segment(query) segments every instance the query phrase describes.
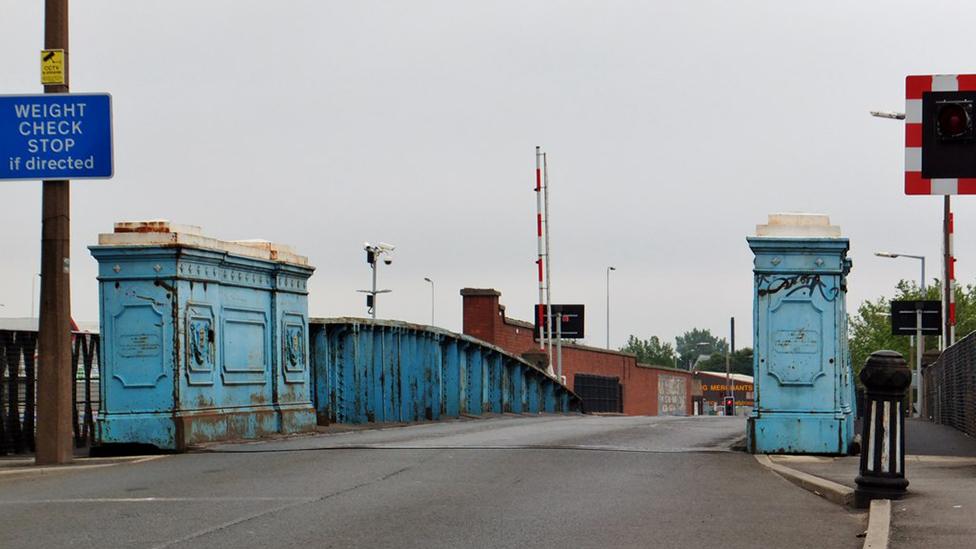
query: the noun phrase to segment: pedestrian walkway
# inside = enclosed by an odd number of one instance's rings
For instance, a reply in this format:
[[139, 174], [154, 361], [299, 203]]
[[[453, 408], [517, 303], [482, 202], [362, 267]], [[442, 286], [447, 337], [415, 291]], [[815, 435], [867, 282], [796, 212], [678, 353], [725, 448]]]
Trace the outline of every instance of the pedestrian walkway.
[[[954, 429], [925, 421], [908, 419], [906, 423], [906, 476], [910, 482], [908, 494], [902, 499], [892, 502], [892, 529], [890, 543], [893, 548], [927, 547], [936, 548], [976, 548], [976, 440]], [[855, 478], [859, 471], [859, 457], [771, 456], [774, 462], [853, 488]]]

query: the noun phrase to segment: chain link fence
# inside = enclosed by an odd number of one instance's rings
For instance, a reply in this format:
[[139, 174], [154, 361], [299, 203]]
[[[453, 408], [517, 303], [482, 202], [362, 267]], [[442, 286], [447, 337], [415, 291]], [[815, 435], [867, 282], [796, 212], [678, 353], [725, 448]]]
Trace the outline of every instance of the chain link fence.
[[924, 370], [925, 404], [925, 414], [935, 422], [950, 426], [976, 438], [976, 331], [946, 349], [937, 360]]

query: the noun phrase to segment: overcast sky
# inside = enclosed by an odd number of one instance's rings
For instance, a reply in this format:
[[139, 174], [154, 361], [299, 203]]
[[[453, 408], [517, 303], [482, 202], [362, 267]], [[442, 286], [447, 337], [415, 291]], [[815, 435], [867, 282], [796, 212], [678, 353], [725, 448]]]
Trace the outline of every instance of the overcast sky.
[[[730, 315], [738, 319], [737, 345], [751, 343], [752, 255], [744, 239], [773, 211], [825, 212], [852, 239], [849, 307], [890, 291], [899, 278], [918, 278], [918, 262], [875, 258], [871, 252], [888, 249], [928, 256], [930, 277], [938, 276], [942, 198], [903, 195], [903, 124], [869, 117], [869, 109], [904, 110], [904, 75], [975, 72], [971, 32], [957, 32], [976, 17], [973, 2], [591, 1], [531, 2], [211, 1], [121, 2], [88, 0], [71, 2], [71, 84], [75, 92], [110, 92], [114, 102], [115, 179], [79, 182], [72, 185], [72, 308], [76, 320], [98, 319], [96, 264], [86, 249], [116, 221], [158, 218], [203, 226], [205, 234], [226, 239], [262, 238], [292, 245], [318, 268], [311, 282], [310, 313], [315, 316], [367, 315], [360, 290], [370, 283], [361, 242], [382, 240], [397, 245], [393, 266], [380, 268], [380, 317], [429, 323], [431, 277], [436, 289], [436, 324], [460, 332], [462, 286], [498, 288], [510, 316], [529, 320], [536, 295], [534, 145], [550, 153], [553, 301], [587, 305], [587, 344], [605, 345], [606, 266], [617, 267], [611, 278], [612, 345], [621, 346], [629, 334], [670, 339], [695, 326], [725, 335]], [[28, 316], [40, 251], [40, 182], [0, 182], [0, 316]], [[43, 1], [0, 0], [0, 94], [40, 93], [38, 51], [43, 45]], [[976, 257], [976, 198], [955, 200], [959, 282], [972, 281]]]

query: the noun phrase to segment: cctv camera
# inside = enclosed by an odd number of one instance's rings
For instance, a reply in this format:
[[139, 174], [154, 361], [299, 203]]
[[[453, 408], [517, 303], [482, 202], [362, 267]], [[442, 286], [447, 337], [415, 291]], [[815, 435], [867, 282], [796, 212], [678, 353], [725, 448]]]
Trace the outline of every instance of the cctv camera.
[[388, 257], [384, 259], [384, 263], [387, 265], [388, 265], [392, 264], [393, 260], [392, 258]]
[[391, 252], [395, 250], [395, 246], [384, 242], [381, 242], [377, 244], [379, 248], [387, 252]]

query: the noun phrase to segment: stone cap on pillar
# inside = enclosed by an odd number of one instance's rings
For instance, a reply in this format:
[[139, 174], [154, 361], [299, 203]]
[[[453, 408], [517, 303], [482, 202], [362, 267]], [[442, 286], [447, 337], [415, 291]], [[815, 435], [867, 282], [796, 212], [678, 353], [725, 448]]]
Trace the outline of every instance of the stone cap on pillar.
[[200, 248], [224, 252], [235, 255], [308, 267], [308, 258], [298, 254], [289, 246], [262, 240], [240, 240], [226, 241], [204, 236], [199, 226], [173, 224], [166, 220], [120, 221], [114, 224], [114, 232], [99, 234], [98, 246], [134, 247], [138, 246], [153, 247], [181, 247]]
[[769, 214], [767, 224], [756, 225], [756, 236], [765, 237], [836, 238], [841, 236], [840, 226], [830, 224], [829, 218], [826, 214], [806, 213], [776, 213]]
[[831, 225], [829, 217], [823, 214], [801, 213], [776, 213], [768, 215], [768, 224], [756, 225], [756, 235], [745, 237], [756, 257], [754, 263], [754, 273], [779, 274], [800, 274], [809, 273], [846, 275], [851, 267], [851, 262], [845, 257], [849, 247], [849, 239], [841, 235], [840, 226]]

